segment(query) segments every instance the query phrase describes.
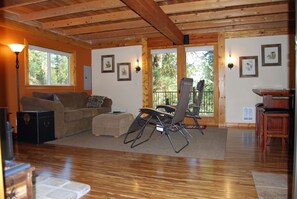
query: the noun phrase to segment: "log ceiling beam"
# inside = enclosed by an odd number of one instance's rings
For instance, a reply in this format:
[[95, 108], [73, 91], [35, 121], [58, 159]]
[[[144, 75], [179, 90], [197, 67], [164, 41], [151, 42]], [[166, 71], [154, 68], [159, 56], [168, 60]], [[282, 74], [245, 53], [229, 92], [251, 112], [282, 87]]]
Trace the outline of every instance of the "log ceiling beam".
[[62, 41], [67, 43], [72, 44], [86, 48], [91, 48], [91, 44], [74, 38], [70, 38], [57, 34], [43, 30], [39, 28], [26, 25], [7, 19], [0, 18], [0, 27], [3, 27], [19, 31], [26, 32], [31, 34], [42, 35], [45, 37], [58, 41]]
[[177, 27], [163, 11], [158, 5], [157, 3], [152, 0], [120, 0], [123, 2], [131, 9], [139, 15], [145, 20], [158, 30], [161, 33], [175, 44], [180, 45], [184, 44], [183, 38], [184, 38], [182, 33]]
[[107, 36], [106, 33], [107, 32], [102, 32], [96, 33], [86, 34], [79, 36], [80, 39], [85, 40], [92, 40], [100, 38], [107, 38], [123, 36], [138, 35], [150, 34], [154, 34], [158, 33], [161, 34], [155, 28], [151, 27], [146, 27], [144, 28], [136, 28], [123, 30], [109, 31]]
[[210, 34], [218, 32], [232, 32], [232, 36], [239, 32], [256, 32], [256, 34], [276, 34], [278, 31], [282, 33], [287, 31], [291, 23], [296, 20], [292, 18], [294, 10], [290, 7], [289, 0], [196, 0], [183, 0], [179, 1], [151, 0], [89, 0], [85, 1], [67, 0], [60, 1], [38, 0], [4, 0], [0, 2], [0, 15], [5, 19], [13, 21], [17, 21], [21, 24], [4, 21], [0, 19], [0, 26], [12, 25], [18, 29], [24, 29], [29, 32], [31, 31], [44, 34], [49, 37], [59, 40], [64, 37], [69, 43], [72, 42], [82, 46], [91, 46], [122, 45], [125, 43], [132, 43], [137, 42], [144, 38], [148, 38], [163, 37], [170, 46], [171, 42], [179, 45], [184, 43], [184, 35], [206, 34]]
[[[274, 28], [278, 26], [285, 27], [288, 17], [284, 14], [278, 14], [276, 15], [272, 15], [264, 17], [262, 16], [250, 17], [246, 17], [246, 19], [239, 18], [230, 20], [229, 21], [225, 20], [218, 20], [213, 22], [215, 23], [208, 24], [208, 22], [198, 23], [189, 23], [185, 27], [185, 24], [181, 24], [181, 28], [183, 25], [183, 32], [187, 34], [200, 33], [198, 34], [205, 33], [209, 33], [225, 31], [229, 30], [232, 31], [248, 29], [252, 29], [259, 28], [262, 24], [262, 29], [269, 29]], [[154, 37], [158, 35], [158, 31], [157, 31], [152, 27], [148, 27], [146, 28], [138, 28], [123, 30], [109, 31], [107, 36], [105, 32], [86, 34], [78, 37], [83, 40], [89, 40], [90, 44], [104, 42], [104, 40], [109, 41], [121, 39], [137, 38], [146, 37], [150, 38]], [[196, 25], [200, 27], [200, 30], [195, 30]], [[227, 24], [228, 29], [224, 28]], [[264, 23], [259, 21], [265, 21]], [[221, 23], [223, 25], [217, 25]]]
[[162, 7], [162, 9], [165, 13], [170, 14], [174, 14], [186, 12], [198, 12], [203, 10], [220, 9], [225, 9], [229, 7], [242, 6], [248, 6], [266, 3], [272, 3], [283, 2], [287, 3], [289, 1], [287, 0], [220, 0], [222, 1], [214, 0], [199, 0], [201, 1], [196, 1], [192, 2], [192, 1], [183, 3], [166, 5], [167, 6]]
[[[64, 30], [64, 35], [74, 35], [85, 34], [78, 37], [82, 39], [91, 39], [95, 37], [93, 36], [107, 37], [118, 34], [118, 36], [128, 32], [136, 34], [139, 30], [141, 32], [146, 31], [153, 32], [152, 27], [146, 22], [142, 20], [134, 20], [136, 21], [121, 22], [109, 24], [97, 25], [86, 27], [76, 28]], [[252, 24], [283, 21], [287, 21], [289, 16], [285, 13], [275, 13], [277, 14], [263, 15], [245, 17], [229, 18], [219, 19], [208, 21], [199, 21], [191, 22], [185, 23], [187, 22], [177, 24], [178, 28], [184, 31], [194, 29], [198, 27], [201, 28], [213, 28], [223, 26], [227, 26], [248, 24]], [[105, 32], [109, 31], [108, 34]]]
[[248, 24], [232, 26], [228, 26], [212, 28], [195, 29], [189, 30], [187, 30], [183, 31], [187, 34], [202, 34], [206, 33], [223, 32], [243, 31], [252, 30], [256, 30], [264, 32], [269, 29], [283, 28], [287, 28], [287, 22], [275, 22], [271, 23], [253, 24]]
[[[235, 17], [240, 17], [252, 15], [256, 14], [258, 15], [278, 13], [284, 12], [288, 12], [288, 4], [283, 3], [278, 5], [272, 5], [255, 7], [239, 8], [230, 8], [226, 10], [212, 11], [199, 13], [195, 13], [175, 15], [168, 17], [175, 23], [181, 23], [199, 21], [208, 20], [221, 19]], [[59, 20], [48, 22], [43, 23], [42, 27], [45, 29], [51, 29], [58, 28], [75, 26], [79, 25], [96, 23], [105, 22], [111, 22], [120, 20], [135, 19], [141, 19], [137, 14], [130, 10], [126, 10], [124, 11], [120, 11], [116, 12], [99, 14], [90, 16], [73, 18], [69, 19]]]
[[72, 5], [59, 7], [57, 8], [48, 9], [36, 12], [20, 15], [20, 19], [22, 22], [35, 20], [53, 17], [59, 16], [76, 13], [91, 11], [99, 10], [117, 8], [126, 6], [121, 1], [117, 0], [113, 0], [112, 3], [108, 0], [100, 0], [100, 2], [96, 1], [92, 1], [84, 3], [79, 3]]
[[96, 25], [86, 27], [76, 28], [64, 30], [64, 34], [67, 35], [74, 35], [91, 33], [108, 31], [125, 29], [138, 28], [143, 27], [147, 27], [151, 26], [145, 21], [143, 20], [134, 20], [136, 21], [132, 21], [113, 23], [110, 24]]
[[[195, 27], [199, 27], [202, 31], [202, 32], [208, 29], [212, 32], [216, 32], [216, 29], [227, 25], [229, 27], [238, 27], [244, 25], [252, 24], [254, 26], [257, 24], [261, 24], [263, 23], [268, 24], [272, 24], [275, 22], [284, 22], [288, 20], [288, 16], [282, 13], [282, 14], [271, 15], [251, 17], [241, 18], [237, 18], [220, 20], [216, 20], [212, 22], [207, 21], [203, 22], [194, 22], [183, 24], [178, 25], [179, 28], [183, 30], [186, 34], [188, 31], [192, 31]], [[88, 40], [92, 41], [101, 38], [108, 38], [125, 37], [140, 35], [146, 35], [150, 37], [149, 34], [152, 34], [153, 36], [159, 32], [152, 27], [146, 27], [144, 28], [137, 28], [121, 30], [117, 30], [109, 31], [107, 35], [105, 31], [101, 32], [85, 34], [78, 37], [82, 40]], [[265, 27], [268, 28], [270, 27]]]
[[51, 21], [53, 22], [47, 22], [43, 23], [43, 28], [46, 29], [51, 29], [64, 27], [68, 27], [86, 24], [98, 23], [103, 22], [110, 22], [122, 20], [133, 19], [140, 19], [140, 17], [134, 12], [130, 10], [126, 10], [124, 11], [120, 11], [116, 12], [106, 13], [96, 15], [81, 17], [74, 18], [61, 20]]
[[39, 3], [47, 1], [48, 0], [2, 0], [0, 3], [0, 10], [4, 10], [17, 7], [24, 6], [32, 4]]
[[217, 20], [207, 21], [197, 22], [183, 23], [178, 25], [179, 29], [184, 30], [189, 30], [198, 27], [202, 29], [205, 28], [210, 28], [228, 26], [226, 27], [231, 26], [251, 24], [261, 24], [275, 22], [279, 22], [283, 21], [284, 22], [288, 21], [288, 16], [285, 12], [280, 14], [264, 15], [247, 17], [243, 17], [227, 19]]

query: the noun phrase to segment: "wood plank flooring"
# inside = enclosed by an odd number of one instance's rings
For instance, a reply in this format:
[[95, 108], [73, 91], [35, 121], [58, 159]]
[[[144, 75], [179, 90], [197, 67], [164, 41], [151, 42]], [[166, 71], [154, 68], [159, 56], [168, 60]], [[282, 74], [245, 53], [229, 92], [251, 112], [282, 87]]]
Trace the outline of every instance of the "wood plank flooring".
[[83, 199], [111, 198], [132, 199], [149, 198], [154, 199], [165, 198], [176, 199], [174, 198], [191, 199], [207, 198], [218, 199], [258, 198], [252, 175], [252, 171], [283, 173], [291, 173], [292, 161], [286, 150], [281, 149], [281, 142], [271, 140], [271, 146], [267, 147], [267, 151], [263, 152], [259, 146], [253, 130], [245, 129], [236, 129], [230, 128], [228, 132], [225, 161], [188, 158], [182, 158], [121, 152], [84, 148], [71, 147], [45, 144], [35, 145], [20, 143], [15, 144], [15, 152], [16, 160], [31, 163], [36, 169], [36, 174], [63, 178], [90, 184], [91, 190]]

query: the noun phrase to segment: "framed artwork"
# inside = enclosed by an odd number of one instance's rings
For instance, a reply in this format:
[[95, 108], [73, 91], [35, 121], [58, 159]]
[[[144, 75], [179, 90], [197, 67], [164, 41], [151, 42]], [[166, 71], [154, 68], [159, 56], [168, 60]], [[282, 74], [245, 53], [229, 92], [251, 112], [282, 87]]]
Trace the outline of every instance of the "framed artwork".
[[104, 73], [109, 73], [114, 72], [114, 55], [102, 55], [101, 58], [101, 72]]
[[261, 47], [262, 61], [262, 65], [265, 66], [280, 66], [281, 64], [281, 44], [271, 44], [269, 45], [262, 45]]
[[131, 79], [131, 63], [118, 63], [117, 66], [117, 80], [120, 81], [130, 81]]
[[256, 56], [245, 56], [243, 57], [239, 57], [240, 65], [240, 77], [258, 77], [258, 57]]

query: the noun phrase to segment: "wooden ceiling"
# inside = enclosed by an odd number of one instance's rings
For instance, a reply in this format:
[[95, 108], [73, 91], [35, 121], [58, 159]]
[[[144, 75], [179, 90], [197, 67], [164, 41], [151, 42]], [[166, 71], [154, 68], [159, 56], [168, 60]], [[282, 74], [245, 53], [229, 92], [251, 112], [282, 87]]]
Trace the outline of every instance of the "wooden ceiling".
[[185, 35], [220, 32], [229, 32], [259, 30], [269, 30], [290, 29], [290, 22], [294, 22], [294, 0], [291, 7], [291, 0], [154, 0], [43, 0], [2, 0], [0, 3], [0, 16], [2, 16], [2, 20], [11, 21], [31, 26], [42, 31], [48, 31], [87, 45], [94, 48], [103, 45], [121, 42], [139, 41], [143, 38], [165, 37], [177, 44], [182, 44]]

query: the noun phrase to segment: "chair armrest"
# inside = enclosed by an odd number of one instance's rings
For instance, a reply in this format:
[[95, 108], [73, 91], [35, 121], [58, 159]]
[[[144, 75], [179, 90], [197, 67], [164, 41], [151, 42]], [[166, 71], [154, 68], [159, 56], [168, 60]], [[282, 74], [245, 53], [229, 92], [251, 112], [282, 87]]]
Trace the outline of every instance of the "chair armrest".
[[199, 108], [201, 106], [194, 104], [189, 104], [189, 108]]
[[176, 110], [177, 109], [173, 106], [169, 105], [159, 105], [155, 108], [158, 109], [164, 109], [166, 112], [171, 113], [175, 112]]
[[145, 113], [151, 115], [157, 115], [164, 116], [173, 117], [173, 115], [167, 112], [159, 111], [155, 109], [149, 108], [141, 108], [140, 111], [141, 113]]

